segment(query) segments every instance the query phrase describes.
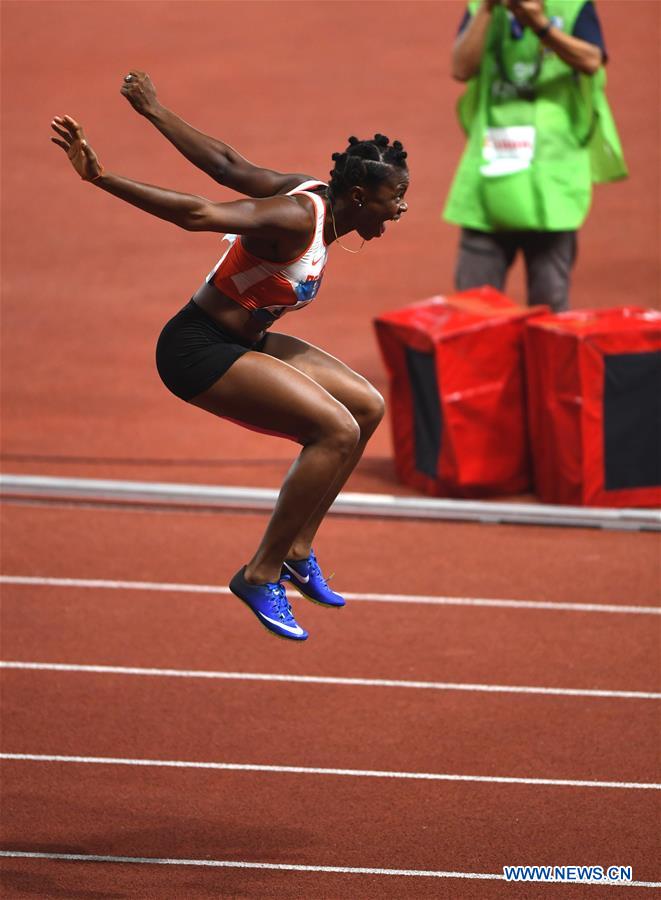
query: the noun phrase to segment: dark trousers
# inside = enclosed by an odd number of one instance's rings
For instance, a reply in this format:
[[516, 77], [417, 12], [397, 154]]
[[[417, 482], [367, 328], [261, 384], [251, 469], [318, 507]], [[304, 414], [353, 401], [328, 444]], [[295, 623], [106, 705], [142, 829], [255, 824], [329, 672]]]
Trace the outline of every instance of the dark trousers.
[[503, 291], [508, 272], [519, 250], [523, 252], [526, 269], [528, 305], [548, 304], [555, 313], [569, 308], [569, 297], [570, 274], [577, 255], [577, 236], [575, 231], [553, 232], [538, 232], [532, 231], [487, 233], [471, 229], [463, 228], [461, 234], [459, 252], [455, 274], [455, 286], [458, 291], [487, 284]]

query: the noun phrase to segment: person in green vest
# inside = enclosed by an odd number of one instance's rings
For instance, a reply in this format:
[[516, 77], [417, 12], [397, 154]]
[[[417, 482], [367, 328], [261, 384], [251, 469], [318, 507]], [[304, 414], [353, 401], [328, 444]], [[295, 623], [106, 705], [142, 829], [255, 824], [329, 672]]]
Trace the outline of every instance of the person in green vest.
[[594, 3], [587, 0], [470, 0], [452, 52], [452, 76], [468, 85], [456, 111], [468, 141], [447, 199], [443, 218], [462, 227], [454, 285], [459, 291], [487, 283], [501, 290], [518, 250], [523, 252], [526, 264], [528, 304], [549, 304], [555, 312], [568, 309], [570, 276], [577, 252], [577, 233], [589, 211], [593, 183], [625, 178], [627, 171], [616, 127], [604, 92], [606, 50]]

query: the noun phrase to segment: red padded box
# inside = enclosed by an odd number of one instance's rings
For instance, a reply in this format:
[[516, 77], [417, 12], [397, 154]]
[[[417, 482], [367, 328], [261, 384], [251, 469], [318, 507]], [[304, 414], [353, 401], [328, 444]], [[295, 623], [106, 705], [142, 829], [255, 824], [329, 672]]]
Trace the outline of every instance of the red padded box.
[[531, 477], [523, 379], [523, 332], [526, 319], [546, 313], [546, 307], [522, 309], [506, 296], [488, 286], [444, 297], [437, 296], [379, 316], [374, 321], [379, 346], [390, 377], [390, 410], [396, 470], [401, 481], [429, 495], [465, 497], [520, 493], [530, 489]]
[[527, 323], [525, 338], [529, 420], [536, 492], [544, 502], [599, 506], [655, 506], [661, 504], [661, 313], [637, 307], [600, 310], [583, 310], [539, 317]]

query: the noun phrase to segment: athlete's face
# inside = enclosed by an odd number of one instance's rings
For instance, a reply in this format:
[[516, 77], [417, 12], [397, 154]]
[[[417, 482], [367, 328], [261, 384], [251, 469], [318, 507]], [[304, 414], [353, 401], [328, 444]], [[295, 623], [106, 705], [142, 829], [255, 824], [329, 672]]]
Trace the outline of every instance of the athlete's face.
[[397, 221], [409, 209], [404, 199], [409, 183], [408, 171], [402, 169], [394, 169], [392, 175], [375, 187], [361, 189], [360, 204], [357, 211], [356, 222], [356, 231], [366, 240], [382, 236], [386, 229], [386, 222], [391, 221]]

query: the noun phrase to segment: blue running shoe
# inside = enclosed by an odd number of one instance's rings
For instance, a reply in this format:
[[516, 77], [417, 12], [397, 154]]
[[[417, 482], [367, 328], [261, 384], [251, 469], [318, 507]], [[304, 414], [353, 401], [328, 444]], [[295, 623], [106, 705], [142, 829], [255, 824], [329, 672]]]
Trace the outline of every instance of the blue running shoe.
[[308, 639], [308, 633], [295, 621], [283, 587], [280, 583], [252, 584], [245, 580], [245, 565], [232, 579], [229, 586], [231, 591], [245, 603], [254, 613], [263, 626], [279, 637], [300, 641]]
[[330, 589], [319, 567], [313, 549], [306, 560], [286, 560], [283, 565], [281, 577], [289, 582], [306, 598], [323, 606], [338, 608], [345, 605], [344, 598]]

